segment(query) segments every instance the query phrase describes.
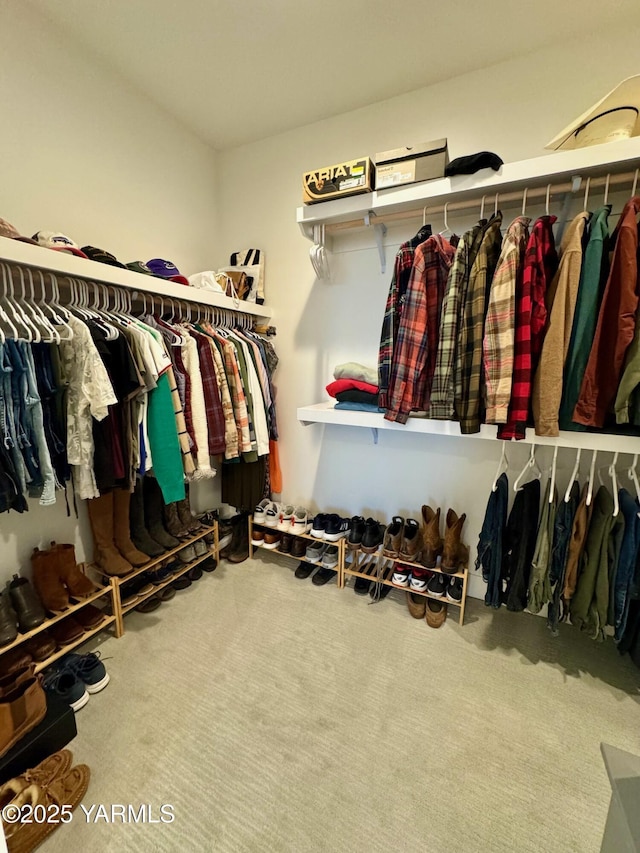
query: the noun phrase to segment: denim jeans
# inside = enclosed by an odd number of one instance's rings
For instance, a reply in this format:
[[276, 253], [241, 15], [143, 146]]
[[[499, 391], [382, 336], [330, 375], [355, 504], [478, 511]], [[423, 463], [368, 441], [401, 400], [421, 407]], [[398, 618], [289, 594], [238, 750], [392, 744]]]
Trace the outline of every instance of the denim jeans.
[[613, 622], [615, 630], [614, 639], [617, 644], [620, 640], [625, 630], [628, 615], [630, 596], [630, 590], [635, 570], [640, 531], [640, 521], [638, 517], [639, 505], [625, 489], [619, 489], [619, 501], [620, 511], [624, 517], [625, 525], [613, 587], [609, 594], [613, 599], [614, 618]]
[[564, 584], [564, 580], [568, 549], [574, 518], [580, 498], [580, 488], [578, 482], [574, 481], [570, 491], [569, 501], [565, 501], [563, 496], [557, 509], [555, 520], [549, 579], [552, 589], [552, 598], [548, 606], [547, 624], [553, 634], [557, 634], [558, 624], [560, 620], [560, 602]]
[[503, 538], [506, 524], [509, 486], [507, 476], [503, 473], [497, 481], [496, 490], [490, 493], [483, 524], [479, 539], [476, 562], [476, 571], [482, 566], [482, 575], [487, 585], [487, 590], [485, 596], [485, 605], [497, 608], [501, 606], [502, 592], [502, 583], [501, 578], [503, 547]]

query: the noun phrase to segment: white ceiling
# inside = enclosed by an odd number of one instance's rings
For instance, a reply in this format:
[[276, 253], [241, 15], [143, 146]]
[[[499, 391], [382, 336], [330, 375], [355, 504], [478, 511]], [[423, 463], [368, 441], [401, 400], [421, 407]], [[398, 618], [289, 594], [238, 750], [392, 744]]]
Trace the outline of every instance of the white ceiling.
[[401, 0], [246, 0], [30, 0], [33, 5], [144, 94], [217, 149], [235, 146], [376, 102], [565, 39], [585, 37], [601, 29], [639, 22], [639, 0], [538, 0], [534, 3], [516, 3], [511, 0]]

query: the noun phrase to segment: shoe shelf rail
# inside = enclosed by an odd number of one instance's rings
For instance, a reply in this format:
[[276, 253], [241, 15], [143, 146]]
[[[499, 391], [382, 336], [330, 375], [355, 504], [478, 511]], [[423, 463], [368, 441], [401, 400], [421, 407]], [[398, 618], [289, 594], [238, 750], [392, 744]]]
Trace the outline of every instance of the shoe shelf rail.
[[[335, 542], [316, 537], [308, 533], [303, 534], [286, 531], [281, 531], [276, 527], [260, 524], [254, 524], [252, 516], [248, 516], [249, 548], [249, 557], [252, 558], [256, 549], [259, 549], [293, 559], [299, 562], [306, 562], [318, 568], [329, 568], [337, 573], [336, 581], [339, 589], [343, 586], [343, 571], [345, 555], [345, 544], [347, 540], [343, 537]], [[264, 545], [253, 542], [253, 533], [254, 527], [267, 532], [285, 533], [293, 539], [301, 539], [313, 543], [322, 543], [336, 546], [338, 550], [338, 564], [334, 567], [324, 567], [321, 561], [315, 562], [306, 559], [306, 555], [298, 556], [282, 551], [277, 548], [269, 548]]]
[[[463, 626], [468, 582], [468, 567], [454, 573], [446, 573], [438, 566], [429, 569], [420, 563], [414, 563], [399, 559], [386, 557], [380, 548], [375, 554], [365, 553], [359, 550], [348, 550], [343, 570], [344, 576], [354, 576], [381, 583], [392, 588], [411, 593], [435, 600], [445, 602], [459, 608], [459, 624]], [[436, 596], [426, 591], [422, 592], [408, 587], [402, 587], [392, 582], [393, 573], [395, 565], [401, 565], [410, 569], [414, 567], [424, 571], [435, 572], [442, 575], [446, 578], [457, 578], [462, 579], [462, 596], [460, 602], [456, 602], [444, 596]]]
[[[153, 590], [138, 596], [136, 600], [129, 605], [123, 606], [120, 600], [120, 611], [122, 616], [136, 609], [141, 603], [157, 594], [166, 587], [169, 586], [179, 578], [212, 556], [213, 552], [199, 556], [189, 563], [181, 567], [173, 573], [163, 582], [154, 586]], [[128, 578], [122, 578], [119, 587], [127, 582]]]
[[[0, 668], [2, 664], [2, 655], [16, 648], [57, 623], [72, 615], [86, 606], [104, 597], [111, 596], [110, 604], [113, 608], [114, 590], [114, 585], [111, 581], [109, 584], [99, 586], [97, 590], [85, 597], [74, 597], [75, 602], [62, 610], [53, 612], [45, 621], [35, 628], [25, 633], [19, 633], [14, 641], [0, 648]], [[79, 644], [90, 631], [86, 631], [78, 641]], [[107, 627], [104, 621], [100, 626], [96, 626], [96, 631], [101, 627]], [[86, 564], [78, 564], [82, 566], [86, 568]]]

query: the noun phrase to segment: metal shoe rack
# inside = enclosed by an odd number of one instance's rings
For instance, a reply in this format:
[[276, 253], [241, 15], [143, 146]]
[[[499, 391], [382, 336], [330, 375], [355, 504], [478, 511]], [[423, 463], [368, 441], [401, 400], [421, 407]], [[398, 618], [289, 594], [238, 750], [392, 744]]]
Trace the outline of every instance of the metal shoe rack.
[[[295, 560], [299, 562], [311, 562], [302, 557], [294, 557], [289, 553], [285, 553], [277, 549], [271, 549], [267, 548], [263, 545], [257, 545], [252, 543], [254, 524], [251, 514], [248, 519], [249, 539], [249, 556], [253, 557], [256, 549], [260, 549], [270, 553], [276, 553]], [[337, 573], [336, 583], [338, 587], [343, 587], [343, 574], [346, 540], [343, 538], [334, 542], [328, 542], [325, 544], [338, 546], [338, 564], [334, 569]], [[294, 534], [290, 533], [291, 539], [302, 539], [309, 542], [318, 543], [324, 542], [325, 540], [314, 537], [309, 534]], [[282, 532], [273, 527], [257, 524], [256, 527], [267, 532]], [[322, 567], [322, 563], [309, 563], [318, 567]]]
[[[208, 558], [212, 556], [219, 561], [219, 546], [218, 525], [217, 520], [213, 526], [204, 528], [194, 536], [182, 542], [180, 546], [167, 552], [126, 576], [121, 578], [111, 577], [108, 583], [100, 585], [97, 591], [82, 599], [76, 598], [70, 606], [60, 611], [33, 630], [20, 634], [13, 642], [0, 648], [0, 672], [2, 672], [3, 656], [85, 607], [103, 598], [107, 599], [107, 606], [101, 622], [97, 625], [84, 631], [80, 637], [58, 649], [46, 659], [35, 664], [35, 672], [40, 672], [65, 655], [69, 653], [95, 635], [110, 628], [117, 639], [124, 635], [124, 615]], [[210, 533], [214, 533], [214, 547], [181, 568], [161, 584], [155, 585], [152, 591], [137, 598], [135, 602], [126, 607], [122, 606], [121, 587], [144, 572], [157, 568], [161, 563]], [[88, 568], [94, 576], [102, 577], [102, 572], [93, 564], [80, 564], [80, 568], [87, 574]]]
[[[442, 571], [439, 562], [435, 569], [426, 569], [425, 565], [384, 557], [381, 546], [374, 554], [364, 553], [360, 549], [348, 550], [346, 537], [328, 544], [338, 545], [337, 587], [345, 588], [349, 576], [358, 577], [377, 582], [401, 591], [410, 592], [459, 608], [459, 624], [463, 625], [465, 611], [468, 582], [468, 566], [453, 574]], [[409, 568], [413, 567], [441, 574], [446, 578], [462, 578], [462, 597], [460, 602], [455, 602], [443, 597], [434, 596], [430, 593], [397, 586], [392, 580], [394, 565], [401, 565]], [[250, 515], [248, 519], [249, 539], [249, 556], [253, 557], [256, 549], [279, 554], [297, 561], [308, 562], [302, 557], [293, 557], [289, 554], [252, 543], [254, 523]], [[323, 541], [308, 534], [289, 534], [294, 538], [317, 543]], [[264, 525], [254, 525], [262, 530], [272, 532], [278, 529]], [[320, 567], [322, 563], [314, 564]]]
[[[454, 574], [443, 572], [439, 564], [434, 569], [428, 569], [420, 563], [413, 563], [402, 560], [385, 557], [380, 549], [374, 554], [368, 554], [358, 550], [346, 550], [346, 557], [342, 572], [343, 577], [350, 576], [363, 578], [389, 586], [396, 589], [433, 599], [459, 608], [459, 624], [463, 625], [466, 602], [468, 579], [468, 565]], [[441, 574], [446, 578], [462, 578], [462, 597], [459, 603], [444, 597], [435, 596], [427, 592], [422, 592], [409, 588], [400, 587], [392, 582], [394, 566], [401, 565], [410, 569], [413, 567]]]

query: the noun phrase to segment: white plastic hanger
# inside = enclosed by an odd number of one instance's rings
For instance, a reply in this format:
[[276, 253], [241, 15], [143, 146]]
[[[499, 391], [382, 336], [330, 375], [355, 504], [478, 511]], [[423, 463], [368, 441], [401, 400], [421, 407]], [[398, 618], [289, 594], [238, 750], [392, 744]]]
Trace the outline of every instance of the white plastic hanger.
[[533, 443], [531, 446], [530, 455], [524, 467], [514, 484], [514, 492], [518, 492], [520, 489], [520, 485], [527, 474], [531, 475], [533, 479], [541, 479], [542, 475], [542, 472], [538, 464], [535, 453], [536, 446]]
[[26, 287], [23, 268], [19, 266], [17, 270], [20, 277], [21, 291], [19, 299], [16, 300], [20, 309], [20, 313], [27, 323], [32, 331], [34, 343], [41, 343], [42, 337], [35, 314], [27, 301], [26, 294]]
[[[15, 333], [15, 339], [28, 342], [32, 342], [33, 338], [31, 328], [21, 316], [15, 300], [13, 280], [10, 268], [6, 265], [2, 263], [3, 283], [3, 293], [5, 306], [9, 309], [13, 323], [9, 318], [8, 314], [5, 315], [12, 329]], [[26, 334], [20, 333], [17, 327], [22, 327]]]
[[449, 202], [445, 202], [444, 207], [443, 214], [444, 228], [440, 233], [439, 231], [439, 236], [443, 236], [446, 234], [451, 235], [452, 233], [448, 223], [448, 208]]
[[551, 184], [550, 182], [547, 186], [546, 192], [545, 205], [545, 211], [547, 216], [551, 215], [550, 214], [549, 212], [550, 196]]
[[614, 502], [613, 517], [616, 517], [619, 513], [619, 507], [618, 484], [616, 470], [616, 466], [619, 454], [619, 453], [615, 451], [612, 463], [609, 467], [609, 473], [611, 477], [613, 497]]
[[584, 198], [583, 209], [586, 213], [587, 209], [590, 184], [590, 177], [587, 177], [586, 181]]
[[636, 191], [640, 169], [636, 169], [635, 171], [634, 180], [632, 188], [631, 197], [633, 197], [636, 195]]
[[525, 186], [523, 193], [523, 198], [521, 216], [524, 217], [525, 215], [528, 190], [527, 186], [526, 188]]
[[508, 469], [508, 461], [506, 453], [506, 441], [502, 440], [502, 446], [501, 455], [498, 467], [493, 481], [492, 488], [492, 492], [496, 493], [497, 487], [497, 482], [504, 469], [505, 473]]
[[610, 178], [610, 174], [607, 174], [605, 184], [604, 195], [603, 202], [606, 206], [608, 202], [609, 190]]
[[587, 494], [586, 501], [586, 505], [589, 506], [591, 505], [593, 496], [593, 488], [595, 472], [595, 468], [597, 457], [598, 451], [594, 449], [592, 457], [589, 474]]
[[484, 215], [485, 201], [486, 195], [483, 195], [481, 201], [480, 216], [480, 220], [484, 220]]
[[495, 198], [494, 212], [494, 216], [497, 216], [498, 212], [499, 193], [496, 193]]
[[573, 484], [576, 479], [578, 473], [581, 457], [581, 448], [578, 448], [576, 455], [576, 458], [573, 470], [569, 479], [569, 482], [565, 493], [564, 500], [565, 504], [569, 502], [571, 497], [571, 492]]
[[40, 324], [47, 336], [46, 341], [60, 344], [60, 335], [48, 316], [44, 312], [40, 304], [36, 298], [34, 281], [31, 268], [26, 268], [27, 275], [29, 279], [30, 291], [28, 304], [34, 313], [34, 317], [37, 317]]
[[[636, 472], [636, 468], [638, 460], [638, 454], [634, 454], [632, 463], [628, 471], [628, 477], [633, 483], [635, 488], [637, 501], [640, 503], [640, 483]], [[640, 517], [640, 511], [636, 514]]]
[[557, 464], [558, 446], [556, 445], [554, 449], [551, 473], [550, 483], [549, 500], [548, 499], [549, 505], [553, 503], [555, 487], [556, 480]]
[[424, 228], [426, 225], [426, 216], [428, 208], [428, 206], [425, 206], [423, 209], [423, 216], [422, 227]]

